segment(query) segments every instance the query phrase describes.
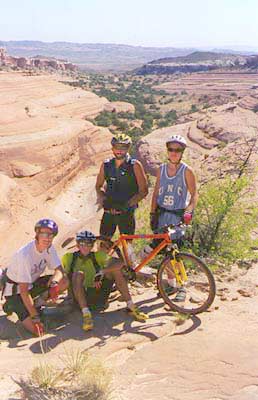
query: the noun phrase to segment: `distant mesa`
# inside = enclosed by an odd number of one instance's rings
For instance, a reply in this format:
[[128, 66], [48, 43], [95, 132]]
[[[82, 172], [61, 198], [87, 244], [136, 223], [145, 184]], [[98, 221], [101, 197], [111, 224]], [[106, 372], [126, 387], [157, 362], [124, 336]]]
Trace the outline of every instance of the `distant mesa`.
[[41, 56], [31, 57], [30, 58], [26, 57], [15, 57], [8, 55], [4, 48], [0, 48], [0, 67], [6, 67], [26, 69], [45, 69], [49, 70], [49, 69], [61, 71], [73, 71], [77, 70], [77, 66], [67, 61], [48, 57]]
[[248, 55], [230, 54], [210, 52], [205, 52], [197, 51], [185, 56], [161, 58], [150, 62], [135, 70], [134, 72], [139, 75], [154, 74], [165, 74], [184, 73], [188, 73], [217, 70], [222, 69], [234, 69], [239, 70], [243, 69], [251, 72], [258, 71], [258, 55]]

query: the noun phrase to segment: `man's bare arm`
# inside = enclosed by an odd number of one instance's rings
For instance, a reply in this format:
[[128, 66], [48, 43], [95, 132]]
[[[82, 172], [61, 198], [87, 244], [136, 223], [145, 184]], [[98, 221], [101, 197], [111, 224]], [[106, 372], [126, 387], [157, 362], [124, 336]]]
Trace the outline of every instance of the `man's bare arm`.
[[155, 185], [154, 190], [152, 195], [151, 208], [151, 212], [154, 213], [156, 211], [157, 207], [157, 200], [160, 184], [160, 167], [157, 172], [156, 182]]
[[187, 211], [192, 212], [195, 208], [197, 204], [198, 199], [198, 195], [197, 188], [196, 178], [192, 170], [188, 167], [186, 170], [185, 177], [188, 190], [190, 193], [191, 197], [189, 205], [187, 206], [185, 211]]
[[97, 178], [95, 187], [97, 195], [97, 204], [101, 207], [103, 206], [103, 202], [105, 195], [105, 193], [103, 189], [103, 186], [105, 182], [104, 167], [104, 163], [102, 163]]
[[145, 172], [141, 163], [137, 160], [134, 165], [133, 167], [138, 186], [138, 193], [133, 196], [128, 202], [129, 206], [133, 206], [138, 204], [140, 200], [141, 200], [147, 196], [148, 192], [148, 185], [147, 178]]

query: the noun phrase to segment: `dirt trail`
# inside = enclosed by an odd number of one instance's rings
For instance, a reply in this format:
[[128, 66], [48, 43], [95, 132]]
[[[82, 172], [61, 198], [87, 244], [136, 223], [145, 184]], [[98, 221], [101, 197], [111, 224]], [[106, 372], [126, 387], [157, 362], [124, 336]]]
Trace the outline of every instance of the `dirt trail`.
[[258, 277], [258, 264], [246, 271], [236, 269], [224, 276], [222, 283], [217, 276], [218, 295], [210, 311], [190, 319], [181, 325], [176, 325], [177, 317], [165, 309], [162, 300], [156, 297], [155, 287], [143, 287], [138, 284], [131, 289], [136, 300], [151, 317], [145, 325], [133, 320], [123, 312], [124, 303], [113, 301], [108, 310], [95, 316], [95, 330], [91, 333], [85, 333], [80, 329], [81, 317], [78, 311], [56, 321], [42, 343], [46, 355], [41, 355], [41, 348], [39, 340], [28, 336], [13, 320], [8, 320], [0, 311], [0, 324], [1, 328], [0, 395], [1, 400], [20, 399], [20, 393], [14, 394], [19, 388], [13, 380], [21, 376], [26, 377], [32, 368], [40, 361], [51, 363], [60, 363], [60, 355], [72, 348], [87, 350], [104, 359], [114, 370], [115, 398], [122, 400], [141, 400], [143, 395], [146, 400], [158, 399], [189, 400], [258, 400], [258, 338], [257, 331], [258, 309], [257, 297]]

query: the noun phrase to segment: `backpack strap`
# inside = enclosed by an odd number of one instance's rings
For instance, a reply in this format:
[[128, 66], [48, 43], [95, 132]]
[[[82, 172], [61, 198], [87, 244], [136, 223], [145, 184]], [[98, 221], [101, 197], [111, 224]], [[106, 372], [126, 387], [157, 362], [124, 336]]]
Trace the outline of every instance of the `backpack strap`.
[[76, 261], [80, 255], [80, 253], [81, 252], [77, 251], [73, 253], [72, 254], [72, 260], [70, 266], [70, 273], [71, 275], [74, 271], [74, 269]]
[[[92, 262], [97, 273], [99, 272], [101, 268], [96, 259], [95, 252], [90, 252], [85, 258], [85, 260], [90, 259]], [[71, 254], [73, 255], [73, 256], [70, 267], [70, 273], [71, 275], [74, 271], [74, 269], [76, 261], [80, 255], [80, 253], [81, 252], [77, 251]]]
[[101, 268], [96, 259], [95, 252], [90, 252], [88, 256], [92, 262], [96, 271], [96, 273], [100, 272]]

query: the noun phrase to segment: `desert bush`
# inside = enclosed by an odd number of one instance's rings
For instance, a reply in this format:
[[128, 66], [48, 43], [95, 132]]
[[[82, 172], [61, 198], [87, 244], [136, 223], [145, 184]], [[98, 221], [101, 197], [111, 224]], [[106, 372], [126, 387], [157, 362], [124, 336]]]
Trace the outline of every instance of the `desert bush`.
[[247, 209], [246, 202], [242, 201], [250, 185], [250, 179], [244, 175], [235, 179], [231, 177], [227, 177], [223, 179], [217, 179], [206, 184], [200, 189], [199, 201], [196, 210], [193, 223], [193, 251], [200, 256], [209, 256], [221, 261], [225, 264], [231, 263], [243, 259], [251, 259], [253, 255], [251, 248], [253, 244], [251, 233], [255, 226], [258, 213], [257, 207], [250, 207]]
[[191, 107], [190, 112], [192, 112], [193, 113], [198, 111], [198, 109], [196, 105], [194, 104], [192, 104]]
[[254, 106], [252, 110], [253, 111], [256, 113], [258, 112], [258, 104]]

